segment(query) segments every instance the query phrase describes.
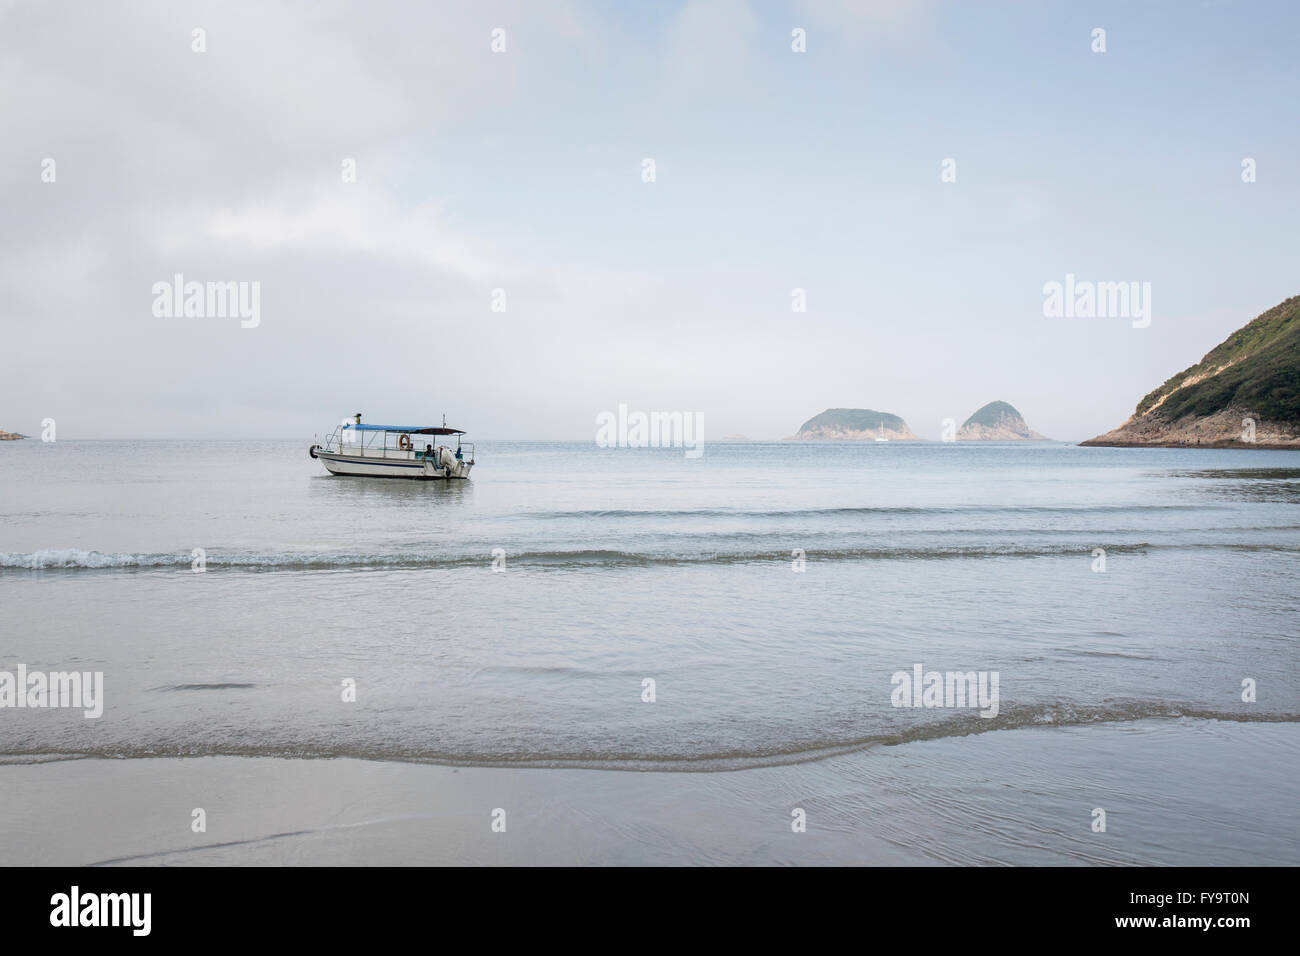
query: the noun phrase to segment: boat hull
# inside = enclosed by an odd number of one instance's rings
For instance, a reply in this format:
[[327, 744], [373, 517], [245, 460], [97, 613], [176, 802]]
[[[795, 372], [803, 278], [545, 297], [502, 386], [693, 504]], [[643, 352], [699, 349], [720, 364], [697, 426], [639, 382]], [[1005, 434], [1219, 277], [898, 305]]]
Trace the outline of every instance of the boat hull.
[[473, 462], [459, 461], [454, 468], [438, 467], [433, 462], [420, 459], [411, 459], [344, 455], [326, 452], [316, 448], [314, 454], [331, 474], [338, 476], [391, 478], [414, 480], [455, 480], [468, 478]]

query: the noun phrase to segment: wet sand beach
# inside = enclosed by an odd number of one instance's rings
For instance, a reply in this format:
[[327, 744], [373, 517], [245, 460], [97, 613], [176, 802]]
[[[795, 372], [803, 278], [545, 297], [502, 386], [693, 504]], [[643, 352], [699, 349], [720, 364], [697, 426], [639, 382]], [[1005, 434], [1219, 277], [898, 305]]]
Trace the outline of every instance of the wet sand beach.
[[[1300, 791], [1277, 784], [1276, 769], [1300, 761], [1300, 724], [1179, 719], [1020, 729], [867, 749], [807, 763], [724, 772], [658, 772], [460, 767], [347, 759], [307, 760], [229, 757], [73, 760], [0, 766], [0, 839], [8, 865], [340, 865], [555, 865], [784, 864], [1293, 865], [1300, 863]], [[206, 833], [192, 832], [193, 809], [206, 812]], [[794, 832], [795, 809], [805, 811], [806, 832]], [[1093, 831], [1098, 807], [1106, 812], [1106, 832]]]

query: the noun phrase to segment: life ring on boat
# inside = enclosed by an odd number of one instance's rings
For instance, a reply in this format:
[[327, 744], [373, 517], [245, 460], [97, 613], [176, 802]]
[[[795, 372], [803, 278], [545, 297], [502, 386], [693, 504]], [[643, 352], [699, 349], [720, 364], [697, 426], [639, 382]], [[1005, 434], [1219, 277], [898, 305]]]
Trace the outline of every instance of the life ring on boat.
[[402, 450], [410, 450], [412, 446], [411, 439], [409, 435], [404, 434], [399, 437], [399, 448]]
[[315, 445], [309, 446], [309, 456], [313, 459], [317, 459], [317, 451], [319, 446]]

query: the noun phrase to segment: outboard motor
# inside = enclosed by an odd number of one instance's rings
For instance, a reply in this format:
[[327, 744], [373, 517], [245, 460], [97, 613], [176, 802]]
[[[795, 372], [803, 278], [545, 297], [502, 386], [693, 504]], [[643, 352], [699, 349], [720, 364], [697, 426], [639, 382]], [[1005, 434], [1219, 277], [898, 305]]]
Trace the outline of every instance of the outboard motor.
[[448, 477], [458, 477], [458, 467], [459, 463], [456, 459], [451, 449], [445, 446], [440, 446], [437, 451], [437, 462], [439, 467], [446, 469]]

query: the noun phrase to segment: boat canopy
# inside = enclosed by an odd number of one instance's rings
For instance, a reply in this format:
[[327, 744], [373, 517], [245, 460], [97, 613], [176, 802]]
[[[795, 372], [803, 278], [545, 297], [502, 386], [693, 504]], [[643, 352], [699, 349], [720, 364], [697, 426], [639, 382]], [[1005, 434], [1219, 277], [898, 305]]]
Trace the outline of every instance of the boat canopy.
[[344, 427], [358, 431], [369, 432], [384, 432], [429, 435], [458, 435], [465, 434], [465, 431], [443, 426], [407, 426], [347, 423]]

